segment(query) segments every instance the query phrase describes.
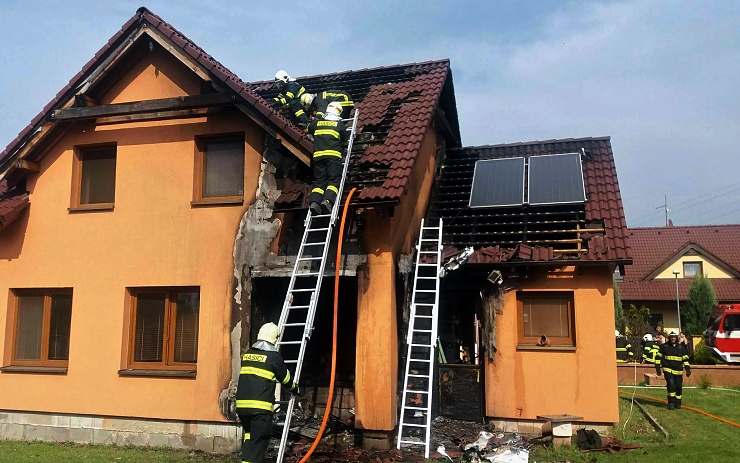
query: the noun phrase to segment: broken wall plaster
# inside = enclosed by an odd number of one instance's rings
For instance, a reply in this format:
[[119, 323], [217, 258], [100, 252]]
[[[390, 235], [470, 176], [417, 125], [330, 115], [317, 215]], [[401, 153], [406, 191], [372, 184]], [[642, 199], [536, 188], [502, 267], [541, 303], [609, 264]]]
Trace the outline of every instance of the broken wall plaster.
[[263, 159], [260, 168], [260, 174], [254, 202], [249, 207], [241, 220], [235, 239], [233, 252], [234, 272], [234, 300], [232, 314], [231, 349], [231, 379], [227, 388], [219, 393], [219, 405], [223, 415], [229, 419], [235, 419], [234, 398], [240, 369], [242, 349], [249, 343], [249, 330], [251, 326], [251, 284], [250, 267], [265, 264], [269, 256], [269, 248], [279, 231], [282, 223], [274, 214], [273, 209], [274, 203], [280, 194], [275, 176], [277, 168]]

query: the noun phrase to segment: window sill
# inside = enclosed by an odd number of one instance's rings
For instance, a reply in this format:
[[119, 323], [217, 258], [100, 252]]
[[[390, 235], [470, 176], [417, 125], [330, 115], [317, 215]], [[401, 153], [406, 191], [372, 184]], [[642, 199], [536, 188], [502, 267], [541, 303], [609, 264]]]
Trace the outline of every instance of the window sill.
[[575, 352], [577, 347], [573, 346], [540, 346], [524, 344], [525, 345], [519, 344], [521, 345], [517, 345], [517, 351], [548, 351], [571, 352]]
[[191, 206], [194, 207], [220, 206], [237, 205], [244, 205], [244, 199], [240, 197], [241, 198], [235, 198], [207, 199], [195, 200], [191, 201]]
[[68, 208], [68, 212], [72, 213], [87, 212], [91, 212], [110, 211], [114, 210], [114, 203], [100, 203], [102, 204], [82, 205]]
[[7, 373], [24, 373], [47, 374], [67, 375], [68, 367], [35, 366], [30, 366], [12, 365], [10, 366], [0, 367], [0, 372]]
[[118, 371], [119, 376], [144, 377], [156, 377], [179, 378], [195, 378], [197, 371], [195, 370], [163, 370], [141, 369], [123, 369]]

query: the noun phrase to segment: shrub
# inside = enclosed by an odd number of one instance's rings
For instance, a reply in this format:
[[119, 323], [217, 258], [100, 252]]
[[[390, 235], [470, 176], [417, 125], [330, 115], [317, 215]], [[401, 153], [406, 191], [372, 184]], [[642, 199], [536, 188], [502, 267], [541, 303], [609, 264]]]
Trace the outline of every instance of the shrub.
[[700, 378], [698, 383], [699, 387], [703, 389], [707, 389], [711, 388], [712, 384], [712, 379], [707, 374], [703, 374]]
[[694, 356], [694, 363], [701, 365], [713, 365], [718, 363], [716, 358], [713, 353], [710, 349], [706, 347], [703, 339], [697, 345], [695, 349]]

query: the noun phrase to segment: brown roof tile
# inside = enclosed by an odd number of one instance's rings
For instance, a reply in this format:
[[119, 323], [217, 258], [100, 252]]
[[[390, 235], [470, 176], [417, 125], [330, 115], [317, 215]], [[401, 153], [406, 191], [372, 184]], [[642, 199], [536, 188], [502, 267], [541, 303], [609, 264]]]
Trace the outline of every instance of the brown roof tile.
[[[383, 67], [296, 78], [310, 93], [328, 89], [341, 89], [351, 94], [360, 113], [358, 124], [358, 136], [355, 142], [352, 161], [346, 187], [356, 187], [361, 190], [357, 197], [359, 203], [398, 201], [404, 193], [422, 143], [446, 84], [452, 80], [448, 60]], [[459, 134], [454, 97], [450, 84], [443, 107], [458, 138]], [[277, 201], [278, 208], [290, 208], [299, 199], [294, 188], [284, 191]], [[255, 91], [267, 99], [277, 94], [270, 81], [250, 83]]]
[[25, 191], [8, 191], [7, 180], [2, 180], [0, 183], [0, 231], [13, 222], [30, 203], [28, 195]]
[[[726, 265], [737, 274], [740, 274], [740, 223], [731, 225], [714, 225], [698, 226], [629, 228], [629, 238], [634, 257], [633, 265], [625, 269], [624, 281], [619, 283], [620, 295], [624, 300], [671, 300], [675, 298], [675, 280], [650, 280], [652, 275], [677, 257], [679, 253], [691, 245], [695, 246]], [[740, 301], [740, 279], [711, 279], [718, 298], [723, 302], [731, 302]], [[685, 299], [691, 279], [679, 279], [680, 298]]]

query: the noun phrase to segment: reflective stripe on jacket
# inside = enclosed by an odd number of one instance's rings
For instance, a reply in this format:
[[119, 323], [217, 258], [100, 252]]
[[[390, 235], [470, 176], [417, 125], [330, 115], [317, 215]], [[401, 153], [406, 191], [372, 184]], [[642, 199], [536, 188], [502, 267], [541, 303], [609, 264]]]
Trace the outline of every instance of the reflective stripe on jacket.
[[686, 349], [683, 345], [677, 343], [673, 344], [666, 342], [660, 346], [656, 359], [656, 364], [662, 368], [664, 372], [676, 375], [682, 375], [685, 367], [689, 367], [689, 360]]
[[259, 349], [253, 346], [242, 356], [240, 373], [236, 395], [236, 405], [238, 413], [256, 413], [264, 411], [269, 412], [273, 411], [275, 391], [275, 382], [278, 381], [292, 391], [296, 386], [284, 361], [278, 352]]

